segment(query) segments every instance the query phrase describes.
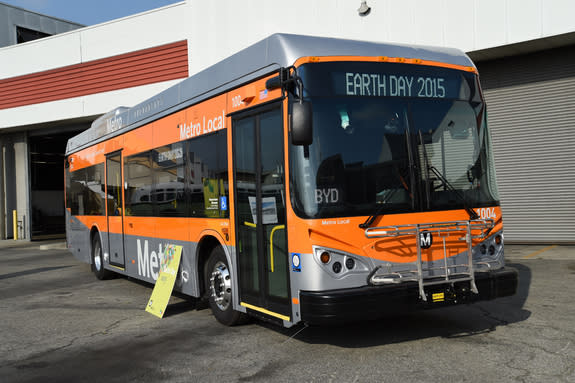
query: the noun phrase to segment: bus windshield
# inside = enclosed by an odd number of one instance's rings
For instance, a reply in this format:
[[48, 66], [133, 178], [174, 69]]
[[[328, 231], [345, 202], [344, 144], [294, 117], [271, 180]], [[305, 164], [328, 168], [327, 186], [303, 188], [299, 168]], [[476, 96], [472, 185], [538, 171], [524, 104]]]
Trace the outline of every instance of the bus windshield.
[[499, 205], [484, 104], [480, 95], [476, 75], [458, 70], [402, 64], [337, 62], [339, 63], [307, 64], [297, 69], [305, 85], [305, 97], [313, 106], [313, 142], [308, 148], [292, 146], [290, 154], [292, 201], [296, 214], [306, 218], [322, 218], [371, 215], [376, 211], [381, 214], [484, 207]]

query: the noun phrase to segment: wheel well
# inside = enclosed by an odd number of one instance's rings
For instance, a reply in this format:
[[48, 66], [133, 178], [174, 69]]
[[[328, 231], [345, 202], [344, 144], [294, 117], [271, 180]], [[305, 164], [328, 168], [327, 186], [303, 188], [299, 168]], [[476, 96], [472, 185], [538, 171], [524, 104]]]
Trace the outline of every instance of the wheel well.
[[92, 248], [94, 240], [94, 238], [98, 235], [99, 235], [98, 229], [96, 227], [92, 227], [91, 231], [90, 232], [90, 241], [89, 245], [90, 253], [90, 258], [91, 260], [92, 252]]
[[204, 297], [206, 293], [205, 280], [205, 275], [204, 270], [207, 261], [213, 249], [218, 246], [221, 246], [220, 242], [213, 236], [204, 236], [200, 241], [198, 245], [197, 256], [197, 265], [199, 284], [200, 293], [200, 297]]

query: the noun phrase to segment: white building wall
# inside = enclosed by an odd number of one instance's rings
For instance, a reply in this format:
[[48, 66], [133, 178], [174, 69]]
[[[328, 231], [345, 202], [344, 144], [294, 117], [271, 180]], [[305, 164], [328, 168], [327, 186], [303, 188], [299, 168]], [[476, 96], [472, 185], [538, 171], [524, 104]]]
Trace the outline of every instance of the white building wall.
[[[186, 39], [189, 45], [189, 64], [191, 75], [236, 52], [276, 32], [301, 34], [414, 44], [456, 47], [469, 52], [521, 42], [575, 31], [575, 0], [366, 0], [372, 12], [363, 18], [357, 14], [361, 0], [291, 0], [288, 4], [265, 0], [220, 0], [216, 1], [188, 0], [155, 10], [20, 45], [0, 48], [0, 79], [33, 73], [94, 60]], [[28, 125], [64, 119], [88, 117], [104, 113], [119, 105], [132, 106], [175, 83], [169, 82], [4, 110], [0, 110], [0, 128]]]
[[[58, 35], [22, 44], [0, 48], [0, 79], [9, 78], [64, 67], [187, 39], [189, 35], [185, 20], [185, 15], [188, 9], [184, 1], [155, 10]], [[105, 113], [119, 105], [132, 106], [148, 98], [172, 85], [178, 81], [167, 81], [133, 88], [13, 108], [0, 110], [0, 129], [27, 125], [92, 116]]]
[[294, 0], [284, 4], [266, 0], [221, 0], [215, 1], [187, 0], [190, 53], [190, 74], [195, 73], [247, 46], [277, 32], [414, 44], [456, 47], [468, 52], [506, 45], [575, 31], [575, 0], [410, 0], [367, 0], [367, 4], [372, 8], [371, 13], [364, 17], [358, 15], [357, 10], [361, 4], [361, 0]]

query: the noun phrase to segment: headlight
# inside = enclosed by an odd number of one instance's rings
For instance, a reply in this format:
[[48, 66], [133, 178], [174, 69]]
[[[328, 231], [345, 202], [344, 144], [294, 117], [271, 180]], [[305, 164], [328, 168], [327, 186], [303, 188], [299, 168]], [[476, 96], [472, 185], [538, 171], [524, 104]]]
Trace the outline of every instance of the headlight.
[[339, 278], [352, 273], [357, 273], [368, 272], [369, 270], [366, 264], [359, 256], [341, 251], [337, 250], [314, 246], [314, 258], [319, 265], [326, 271], [333, 276]]
[[497, 269], [504, 266], [504, 257], [503, 259], [504, 252], [503, 245], [504, 241], [502, 232], [497, 232], [472, 249], [473, 257], [477, 270], [482, 271], [492, 269]]

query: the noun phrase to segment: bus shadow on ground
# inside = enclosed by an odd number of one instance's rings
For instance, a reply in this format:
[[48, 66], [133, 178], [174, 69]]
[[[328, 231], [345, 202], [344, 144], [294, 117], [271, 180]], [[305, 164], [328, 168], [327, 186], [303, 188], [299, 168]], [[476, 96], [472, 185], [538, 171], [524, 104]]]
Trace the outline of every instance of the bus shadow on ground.
[[[288, 329], [256, 319], [253, 320], [256, 324], [300, 341], [312, 344], [331, 344], [347, 348], [359, 348], [385, 344], [398, 343], [433, 337], [457, 338], [489, 333], [495, 331], [498, 327], [523, 321], [530, 317], [531, 312], [523, 308], [528, 297], [531, 284], [532, 273], [529, 267], [520, 263], [507, 263], [508, 266], [517, 269], [519, 276], [518, 290], [514, 296], [464, 305], [425, 310], [404, 314], [391, 314], [387, 317], [372, 320], [368, 318], [364, 321], [327, 325], [312, 325], [300, 324]], [[177, 295], [177, 299], [168, 305], [164, 317], [178, 316], [192, 310], [210, 309], [206, 302]], [[150, 295], [153, 288], [152, 284], [127, 277], [123, 277], [133, 283], [150, 288]]]
[[507, 265], [514, 268], [519, 272], [519, 283], [516, 295], [472, 304], [419, 311], [411, 313], [386, 317], [380, 319], [325, 326], [308, 326], [304, 324], [287, 329], [279, 328], [273, 325], [261, 323], [261, 325], [270, 328], [296, 340], [312, 344], [330, 344], [346, 348], [360, 348], [386, 344], [398, 343], [433, 337], [456, 338], [471, 336], [493, 332], [499, 327], [523, 321], [530, 317], [531, 312], [523, 308], [528, 297], [532, 274], [530, 268], [522, 264], [516, 263]]
[[[209, 308], [208, 304], [200, 299], [188, 296], [174, 291], [166, 308], [163, 318], [175, 316], [194, 310], [201, 310]], [[117, 274], [112, 278], [119, 278], [141, 286], [149, 290], [150, 297], [154, 288], [154, 284], [127, 276]]]

